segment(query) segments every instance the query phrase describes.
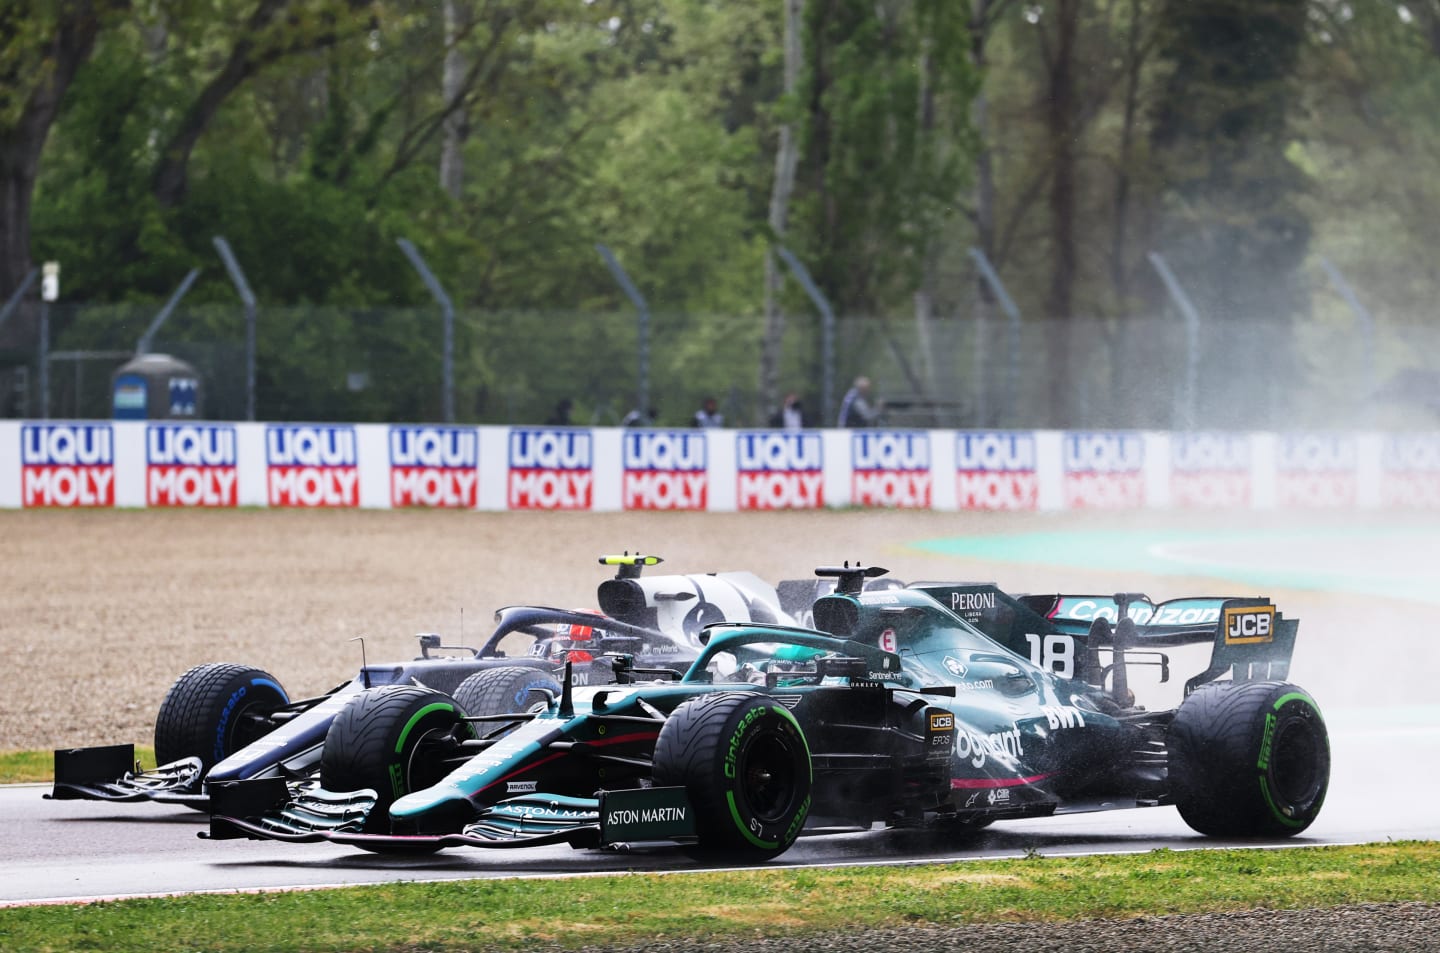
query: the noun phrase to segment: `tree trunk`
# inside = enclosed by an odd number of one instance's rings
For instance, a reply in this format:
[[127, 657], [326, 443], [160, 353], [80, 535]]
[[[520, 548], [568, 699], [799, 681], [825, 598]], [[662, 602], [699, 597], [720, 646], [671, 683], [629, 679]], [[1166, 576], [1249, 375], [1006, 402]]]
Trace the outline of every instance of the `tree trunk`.
[[1056, 23], [1055, 48], [1048, 64], [1048, 100], [1046, 112], [1047, 137], [1053, 168], [1049, 203], [1053, 267], [1046, 303], [1046, 318], [1057, 323], [1057, 333], [1050, 336], [1049, 361], [1049, 412], [1051, 425], [1061, 427], [1069, 425], [1075, 408], [1071, 357], [1076, 351], [1071, 347], [1074, 287], [1077, 265], [1075, 226], [1076, 204], [1076, 135], [1074, 59], [1080, 0], [1059, 0], [1055, 7]]
[[[760, 366], [760, 399], [756, 414], [756, 424], [763, 423], [779, 402], [779, 365], [786, 321], [779, 300], [783, 277], [774, 248], [766, 253], [765, 274], [765, 317]], [[788, 122], [780, 127], [775, 172], [769, 209], [768, 222], [775, 244], [783, 241], [787, 229], [789, 201], [793, 189], [798, 158], [795, 124]], [[797, 93], [803, 56], [801, 33], [805, 0], [785, 0], [784, 55], [784, 95], [791, 98]], [[822, 421], [833, 409], [821, 406], [819, 411]]]
[[[448, 105], [456, 102], [465, 93], [468, 68], [466, 57], [460, 50], [459, 40], [464, 34], [470, 13], [464, 0], [444, 0], [444, 37], [445, 51], [442, 76], [442, 94], [444, 103]], [[464, 109], [454, 109], [447, 114], [443, 123], [439, 178], [441, 188], [454, 200], [458, 201], [462, 194], [464, 178], [463, 148], [468, 135], [468, 117]]]
[[[14, 122], [0, 125], [0, 302], [6, 301], [30, 270], [30, 211], [41, 153], [67, 90], [80, 66], [91, 56], [104, 13], [124, 5], [115, 2], [98, 6], [93, 0], [76, 0], [66, 4], [55, 33], [42, 39], [33, 62], [20, 50], [16, 60], [0, 68], [0, 80], [13, 90], [34, 83]], [[15, 315], [0, 332], [0, 346], [28, 347], [33, 344], [36, 327], [22, 315]], [[0, 15], [0, 31], [17, 28], [9, 13]], [[22, 22], [17, 27], [22, 30], [31, 25]]]
[[161, 152], [152, 180], [152, 191], [161, 207], [173, 207], [183, 199], [188, 187], [188, 162], [199, 140], [225, 101], [256, 69], [254, 37], [285, 6], [285, 0], [262, 0], [249, 19], [246, 28], [237, 40], [220, 72], [204, 87], [184, 115], [177, 129]]
[[[971, 122], [976, 134], [976, 150], [974, 170], [974, 210], [975, 244], [992, 263], [996, 263], [995, 186], [989, 117], [989, 99], [982, 82], [971, 103]], [[997, 377], [996, 370], [1003, 362], [987, 352], [994, 315], [995, 294], [983, 277], [977, 273], [975, 280], [974, 314], [975, 318], [974, 403], [973, 413], [975, 426], [992, 427], [999, 418], [991, 397]], [[977, 76], [985, 77], [988, 64], [987, 47], [991, 22], [992, 0], [971, 0], [971, 62]]]

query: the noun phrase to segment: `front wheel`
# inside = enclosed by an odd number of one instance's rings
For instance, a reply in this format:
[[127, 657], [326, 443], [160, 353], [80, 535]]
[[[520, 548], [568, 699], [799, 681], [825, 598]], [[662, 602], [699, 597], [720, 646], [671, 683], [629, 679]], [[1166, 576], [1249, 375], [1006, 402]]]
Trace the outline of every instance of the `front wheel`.
[[1168, 731], [1169, 771], [1175, 804], [1186, 823], [1200, 833], [1215, 837], [1292, 836], [1306, 829], [1318, 815], [1327, 792], [1331, 760], [1326, 727], [1315, 701], [1293, 684], [1273, 681], [1210, 684], [1191, 694], [1181, 705]]
[[165, 764], [188, 757], [198, 757], [206, 774], [216, 764], [270, 731], [275, 726], [269, 717], [275, 710], [289, 703], [288, 695], [275, 677], [259, 669], [235, 663], [205, 663], [192, 668], [177, 679], [165, 696], [156, 718], [155, 743], [157, 764]]
[[370, 788], [377, 792], [377, 803], [367, 816], [362, 830], [366, 833], [390, 833], [389, 807], [400, 796], [434, 785], [450, 772], [459, 739], [471, 736], [464, 712], [450, 696], [432, 689], [393, 684], [357, 694], [336, 717], [327, 732], [320, 763], [320, 781], [325, 790], [341, 792]]
[[785, 852], [796, 840], [811, 806], [812, 770], [809, 749], [800, 726], [790, 712], [774, 700], [758, 694], [729, 692], [701, 696], [678, 707], [664, 724], [656, 743], [652, 775], [655, 786], [684, 786], [694, 810], [698, 837], [697, 854], [732, 856], [745, 860], [765, 860]]

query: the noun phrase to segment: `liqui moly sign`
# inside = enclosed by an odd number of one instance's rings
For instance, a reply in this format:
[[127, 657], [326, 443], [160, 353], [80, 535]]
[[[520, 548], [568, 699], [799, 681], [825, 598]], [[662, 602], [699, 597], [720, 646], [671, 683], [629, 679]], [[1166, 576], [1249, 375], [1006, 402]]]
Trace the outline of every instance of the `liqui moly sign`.
[[1440, 434], [1430, 433], [1396, 434], [1385, 435], [1381, 453], [1380, 494], [1381, 504], [1389, 506], [1440, 507]]
[[671, 431], [638, 429], [625, 431], [622, 440], [623, 469], [622, 482], [622, 503], [625, 510], [706, 510], [708, 482], [706, 434], [702, 431]]
[[156, 507], [233, 507], [237, 505], [237, 460], [235, 427], [226, 425], [153, 423], [146, 427], [146, 505]]
[[823, 452], [820, 434], [803, 432], [743, 431], [737, 433], [737, 505], [740, 510], [807, 509], [823, 507]]
[[1200, 508], [1245, 507], [1252, 505], [1252, 474], [1251, 441], [1249, 434], [1214, 432], [1175, 433], [1171, 439], [1170, 493], [1172, 501], [1177, 506]]
[[1144, 468], [1144, 443], [1141, 434], [1130, 432], [1074, 432], [1063, 435], [1063, 469], [1064, 497], [1067, 508], [1085, 508], [1108, 509], [1140, 507], [1145, 503]]
[[23, 507], [109, 507], [114, 505], [114, 440], [112, 427], [107, 424], [28, 424], [21, 427], [21, 486]]
[[392, 507], [431, 507], [473, 509], [477, 503], [479, 434], [472, 428], [425, 426], [392, 426], [388, 432], [391, 502]]
[[593, 472], [592, 434], [586, 431], [557, 428], [517, 428], [510, 431], [508, 445], [508, 504], [510, 509], [590, 509], [592, 504]]
[[1354, 435], [1323, 433], [1281, 434], [1277, 443], [1276, 476], [1276, 500], [1279, 505], [1313, 508], [1337, 508], [1355, 505], [1358, 495], [1358, 446]]
[[851, 498], [854, 505], [911, 508], [930, 508], [932, 496], [932, 477], [929, 433], [921, 431], [892, 431], [860, 430], [851, 433], [852, 477]]
[[960, 509], [997, 510], [1033, 510], [1037, 507], [1039, 485], [1035, 436], [1028, 432], [971, 431], [958, 433], [956, 438], [957, 504]]
[[360, 502], [355, 430], [349, 426], [293, 425], [267, 425], [266, 432], [267, 484], [269, 505], [275, 507], [355, 507]]

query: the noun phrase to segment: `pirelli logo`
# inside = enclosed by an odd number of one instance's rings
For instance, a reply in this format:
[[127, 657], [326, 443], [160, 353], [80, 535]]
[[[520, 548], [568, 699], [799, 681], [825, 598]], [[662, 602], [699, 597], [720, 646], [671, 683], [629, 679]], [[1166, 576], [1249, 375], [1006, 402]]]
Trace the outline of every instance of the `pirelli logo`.
[[1226, 608], [1222, 614], [1226, 645], [1268, 643], [1273, 641], [1274, 631], [1275, 606], [1255, 606]]
[[952, 713], [936, 712], [930, 713], [930, 729], [932, 732], [953, 730], [954, 726], [954, 717]]

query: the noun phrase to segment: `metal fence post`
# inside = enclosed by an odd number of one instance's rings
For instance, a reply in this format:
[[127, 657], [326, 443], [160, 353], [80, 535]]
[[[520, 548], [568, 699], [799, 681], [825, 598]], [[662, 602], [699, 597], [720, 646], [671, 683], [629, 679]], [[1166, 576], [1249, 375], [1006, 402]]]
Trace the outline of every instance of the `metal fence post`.
[[194, 267], [187, 274], [175, 291], [155, 317], [137, 343], [136, 348], [136, 353], [141, 355], [149, 353], [155, 335], [159, 329], [171, 315], [178, 304], [188, 291], [200, 273], [200, 269]]
[[650, 344], [649, 339], [650, 311], [647, 303], [608, 247], [597, 243], [596, 248], [616, 282], [638, 310], [638, 338], [637, 347], [638, 373], [636, 410], [647, 413], [650, 409], [649, 365], [650, 361]]
[[38, 269], [31, 268], [22, 281], [0, 309], [0, 327], [2, 327], [33, 284], [38, 274]]
[[991, 289], [1002, 309], [1007, 314], [1009, 333], [1009, 354], [1006, 370], [1005, 393], [1006, 405], [1012, 415], [1016, 408], [1019, 372], [1018, 365], [1020, 349], [1021, 313], [983, 250], [973, 246], [968, 249], [969, 256], [975, 261], [983, 279]]
[[1193, 429], [1196, 425], [1196, 403], [1198, 395], [1199, 341], [1199, 315], [1191, 300], [1172, 272], [1164, 258], [1153, 250], [1146, 255], [1163, 282], [1170, 297], [1180, 311], [1186, 322], [1187, 338], [1187, 358], [1184, 409], [1185, 416], [1184, 429]]
[[821, 420], [831, 420], [837, 411], [834, 400], [834, 378], [835, 316], [830, 304], [813, 280], [807, 268], [785, 247], [777, 246], [776, 251], [795, 276], [822, 316], [822, 375]]
[[256, 411], [255, 378], [256, 348], [256, 300], [249, 286], [243, 271], [235, 257], [227, 240], [221, 236], [214, 236], [213, 242], [244, 305], [246, 313], [246, 419], [254, 422]]
[[443, 415], [445, 423], [455, 423], [453, 362], [454, 340], [454, 308], [451, 300], [412, 242], [406, 238], [400, 238], [396, 242], [424, 282], [432, 296], [442, 308], [443, 326], [442, 369]]
[[49, 419], [49, 339], [50, 335], [49, 302], [43, 298], [40, 303], [38, 338], [38, 361], [40, 410], [39, 419]]

